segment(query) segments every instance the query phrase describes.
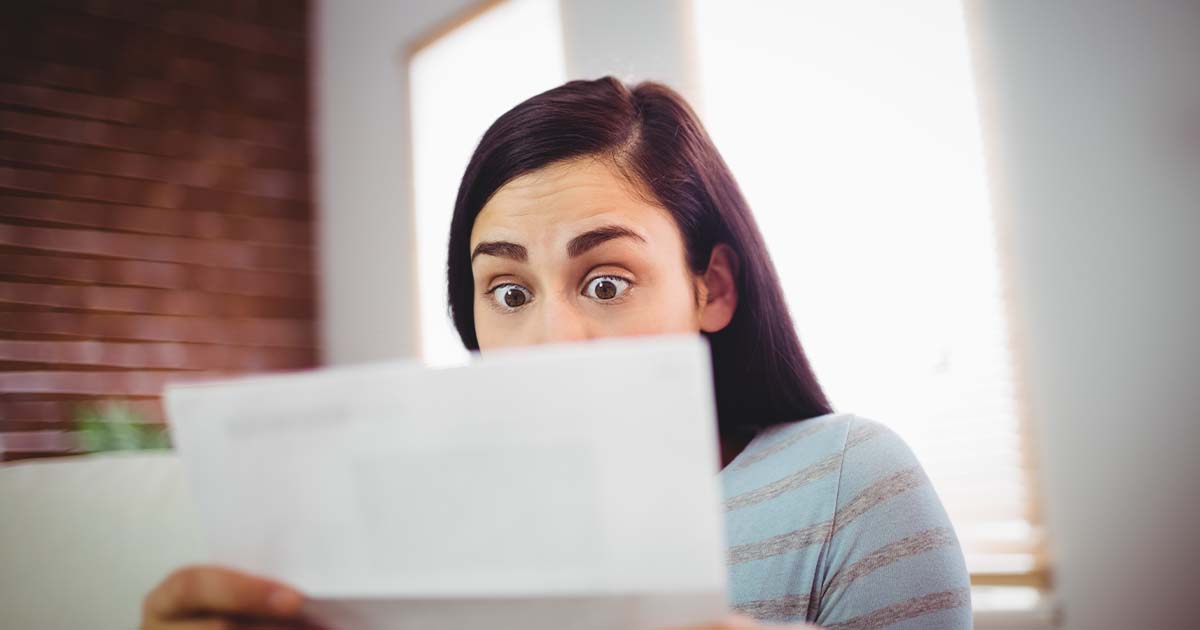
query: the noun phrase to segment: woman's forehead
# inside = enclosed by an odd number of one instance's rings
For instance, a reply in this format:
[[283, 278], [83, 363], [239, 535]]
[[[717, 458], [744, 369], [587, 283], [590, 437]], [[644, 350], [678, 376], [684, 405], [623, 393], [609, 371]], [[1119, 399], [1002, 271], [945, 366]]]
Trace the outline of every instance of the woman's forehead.
[[500, 240], [519, 242], [529, 247], [550, 246], [564, 242], [580, 232], [602, 225], [623, 225], [652, 238], [657, 232], [675, 228], [666, 210], [649, 203], [631, 190], [631, 185], [600, 160], [588, 159], [553, 165], [512, 180], [495, 193], [476, 218], [469, 243], [472, 248], [480, 242]]

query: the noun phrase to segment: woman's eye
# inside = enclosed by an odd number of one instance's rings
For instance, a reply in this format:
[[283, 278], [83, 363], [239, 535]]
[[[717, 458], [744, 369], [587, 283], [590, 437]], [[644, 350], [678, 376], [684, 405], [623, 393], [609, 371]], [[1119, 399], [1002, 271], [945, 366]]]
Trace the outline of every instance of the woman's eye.
[[603, 301], [613, 300], [621, 296], [629, 287], [629, 282], [625, 279], [613, 276], [600, 276], [589, 281], [583, 292], [586, 296]]
[[504, 284], [493, 288], [489, 292], [492, 296], [493, 300], [504, 310], [514, 310], [528, 303], [532, 297], [528, 290], [516, 284]]

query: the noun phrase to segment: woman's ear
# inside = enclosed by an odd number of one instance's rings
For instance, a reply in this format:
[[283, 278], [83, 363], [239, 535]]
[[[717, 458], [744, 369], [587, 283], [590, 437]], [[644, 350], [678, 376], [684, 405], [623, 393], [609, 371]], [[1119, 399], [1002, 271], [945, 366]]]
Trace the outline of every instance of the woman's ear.
[[700, 329], [705, 332], [714, 333], [723, 329], [730, 323], [737, 308], [738, 298], [737, 280], [740, 262], [734, 250], [723, 242], [713, 247], [707, 269], [699, 281], [699, 319]]

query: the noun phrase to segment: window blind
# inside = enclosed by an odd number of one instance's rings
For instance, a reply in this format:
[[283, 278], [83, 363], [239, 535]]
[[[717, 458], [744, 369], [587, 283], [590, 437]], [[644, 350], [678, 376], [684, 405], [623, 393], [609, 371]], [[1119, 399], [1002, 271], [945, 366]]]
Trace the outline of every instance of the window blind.
[[832, 3], [765, 3], [749, 6], [701, 0], [696, 3], [697, 39], [704, 90], [703, 118], [745, 193], [766, 238], [806, 351], [835, 408], [879, 420], [899, 432], [917, 454], [955, 523], [975, 584], [1047, 586], [1043, 536], [1034, 500], [1033, 467], [1017, 379], [998, 237], [988, 201], [965, 31], [957, 2], [901, 4], [872, 0]]

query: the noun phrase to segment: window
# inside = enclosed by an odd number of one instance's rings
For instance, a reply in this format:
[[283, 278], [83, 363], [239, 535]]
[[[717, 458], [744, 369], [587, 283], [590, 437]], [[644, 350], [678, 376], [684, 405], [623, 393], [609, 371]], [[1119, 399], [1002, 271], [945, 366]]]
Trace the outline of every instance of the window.
[[499, 115], [530, 96], [563, 83], [566, 75], [557, 0], [511, 0], [496, 4], [458, 28], [416, 51], [410, 63], [410, 88], [412, 96], [413, 172], [416, 211], [422, 357], [432, 365], [464, 362], [467, 355], [448, 316], [446, 307], [445, 266], [450, 222], [460, 178], [482, 134]]
[[[696, 0], [694, 10], [705, 122], [748, 197], [780, 273], [801, 339], [836, 408], [885, 421], [903, 435], [925, 466], [954, 521], [977, 585], [1046, 586], [1039, 518], [1032, 500], [1031, 467], [1014, 378], [1003, 286], [985, 176], [963, 17], [956, 1], [896, 5], [885, 1], [736, 3]], [[431, 363], [461, 362], [466, 356], [445, 312], [444, 260], [448, 227], [459, 177], [483, 129], [512, 105], [566, 79], [557, 3], [550, 0], [512, 0], [497, 5], [418, 51], [410, 63], [423, 353]]]
[[753, 208], [783, 282], [800, 337], [835, 407], [885, 422], [902, 434], [921, 460], [955, 522], [975, 583], [1038, 586], [1044, 581], [1037, 518], [1030, 499], [1029, 471], [1012, 373], [1004, 299], [986, 186], [964, 24], [957, 2], [896, 3], [877, 0], [745, 4], [697, 0], [696, 19], [706, 124]]

